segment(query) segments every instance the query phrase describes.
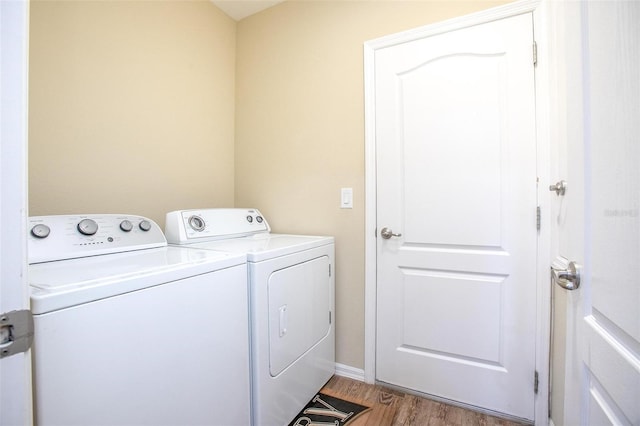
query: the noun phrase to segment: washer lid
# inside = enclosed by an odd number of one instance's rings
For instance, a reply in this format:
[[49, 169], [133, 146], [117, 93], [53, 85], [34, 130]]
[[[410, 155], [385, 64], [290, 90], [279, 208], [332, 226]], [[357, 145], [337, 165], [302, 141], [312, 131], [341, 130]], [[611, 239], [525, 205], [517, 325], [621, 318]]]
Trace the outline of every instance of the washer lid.
[[203, 250], [195, 250], [177, 247], [159, 248], [51, 262], [28, 265], [28, 280], [31, 287], [31, 309], [34, 314], [39, 314], [174, 281], [246, 263], [245, 255]]
[[188, 247], [232, 252], [239, 253], [246, 253], [248, 262], [258, 262], [314, 248], [325, 245], [334, 243], [334, 238], [327, 236], [314, 236], [279, 234], [257, 234], [252, 236], [246, 237], [222, 240], [199, 243], [189, 244]]

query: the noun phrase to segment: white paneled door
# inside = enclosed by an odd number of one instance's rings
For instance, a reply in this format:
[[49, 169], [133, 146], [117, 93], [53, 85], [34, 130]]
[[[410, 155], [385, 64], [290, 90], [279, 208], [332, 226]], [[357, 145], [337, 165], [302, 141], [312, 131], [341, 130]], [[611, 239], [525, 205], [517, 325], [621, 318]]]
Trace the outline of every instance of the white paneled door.
[[555, 331], [566, 335], [566, 364], [563, 419], [551, 412], [555, 422], [568, 425], [640, 425], [640, 24], [640, 2], [632, 1], [589, 2], [563, 2], [562, 24], [565, 30], [564, 52], [560, 52], [566, 70], [560, 87], [566, 88], [566, 138], [560, 141], [561, 149], [558, 178], [568, 181], [565, 197], [554, 197], [559, 234], [558, 259], [553, 263], [558, 269], [571, 260], [582, 266], [580, 288], [571, 291], [556, 287], [555, 292], [566, 292], [567, 329]]
[[534, 375], [535, 365], [537, 237], [536, 220], [537, 193], [533, 35], [532, 13], [433, 35], [375, 51], [375, 96], [377, 191], [377, 304], [376, 378], [380, 381], [522, 418], [534, 419]]

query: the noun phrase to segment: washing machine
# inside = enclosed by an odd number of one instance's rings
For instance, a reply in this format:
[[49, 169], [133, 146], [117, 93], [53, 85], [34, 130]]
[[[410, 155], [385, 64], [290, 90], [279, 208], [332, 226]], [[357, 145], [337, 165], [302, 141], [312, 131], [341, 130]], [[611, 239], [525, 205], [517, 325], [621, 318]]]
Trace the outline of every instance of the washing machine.
[[250, 403], [248, 292], [246, 281], [246, 255], [169, 247], [160, 226], [141, 215], [99, 215], [70, 215], [30, 217], [28, 223], [28, 279], [31, 289], [31, 307], [35, 325], [33, 355], [34, 409], [36, 425], [247, 425], [250, 421]]
[[205, 209], [176, 211], [167, 214], [165, 232], [169, 243], [192, 248], [246, 254], [250, 294], [253, 425], [279, 426], [288, 424], [335, 372], [335, 332], [334, 309], [335, 280], [334, 237], [279, 234], [271, 233], [268, 223], [257, 209]]

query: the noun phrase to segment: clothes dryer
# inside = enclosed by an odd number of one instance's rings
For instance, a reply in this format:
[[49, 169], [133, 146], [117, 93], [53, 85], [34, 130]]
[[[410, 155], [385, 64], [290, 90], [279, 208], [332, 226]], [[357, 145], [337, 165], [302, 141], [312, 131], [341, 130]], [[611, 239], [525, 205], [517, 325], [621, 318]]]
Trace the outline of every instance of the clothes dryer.
[[335, 278], [333, 237], [272, 234], [266, 220], [257, 209], [206, 209], [175, 211], [167, 214], [165, 232], [169, 243], [200, 249], [246, 254], [250, 294], [253, 425], [279, 426], [288, 424], [335, 372], [335, 331], [334, 310]]
[[28, 255], [29, 259], [28, 276], [35, 330], [33, 353], [34, 402], [35, 422], [44, 425], [246, 425], [250, 423], [249, 329], [245, 255], [169, 247], [159, 226], [145, 217], [129, 215], [70, 215], [29, 217]]

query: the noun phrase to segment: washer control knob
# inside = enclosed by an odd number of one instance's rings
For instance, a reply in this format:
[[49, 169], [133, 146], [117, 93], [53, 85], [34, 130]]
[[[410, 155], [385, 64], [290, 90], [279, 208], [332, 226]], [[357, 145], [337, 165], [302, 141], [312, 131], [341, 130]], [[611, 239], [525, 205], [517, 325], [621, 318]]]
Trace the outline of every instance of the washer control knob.
[[96, 234], [98, 230], [98, 226], [97, 222], [91, 219], [82, 219], [77, 225], [77, 229], [81, 234], [89, 236]]
[[261, 216], [256, 216], [256, 220], [258, 223], [262, 223], [263, 221], [263, 217]]
[[139, 224], [139, 228], [143, 231], [149, 231], [151, 228], [151, 223], [147, 220], [142, 220]]
[[250, 223], [254, 222], [253, 221], [253, 217], [251, 215], [247, 215], [246, 218], [246, 220]]
[[200, 232], [204, 230], [205, 226], [205, 222], [201, 217], [196, 215], [191, 215], [193, 216], [189, 217], [188, 222], [189, 226], [196, 231]]
[[34, 237], [42, 239], [42, 238], [46, 238], [50, 233], [50, 229], [47, 225], [41, 224], [37, 224], [31, 229], [31, 233]]
[[126, 232], [130, 232], [133, 228], [133, 224], [128, 220], [123, 220], [120, 224], [119, 226], [122, 231]]

